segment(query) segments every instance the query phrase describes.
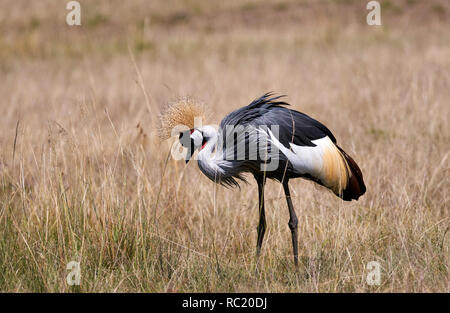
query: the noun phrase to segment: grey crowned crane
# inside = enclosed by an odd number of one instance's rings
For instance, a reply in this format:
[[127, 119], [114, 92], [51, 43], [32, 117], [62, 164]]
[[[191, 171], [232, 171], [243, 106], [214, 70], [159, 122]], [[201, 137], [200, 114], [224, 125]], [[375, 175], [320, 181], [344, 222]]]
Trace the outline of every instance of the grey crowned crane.
[[245, 181], [244, 173], [251, 173], [257, 182], [259, 198], [259, 224], [257, 230], [257, 256], [259, 256], [266, 228], [264, 200], [264, 186], [267, 179], [275, 179], [283, 185], [290, 217], [288, 224], [292, 235], [294, 262], [298, 266], [298, 220], [292, 202], [289, 187], [290, 179], [301, 177], [312, 181], [328, 188], [337, 196], [346, 201], [357, 200], [366, 190], [362, 173], [355, 161], [337, 145], [335, 137], [327, 127], [305, 114], [286, 108], [289, 104], [279, 100], [283, 96], [278, 96], [268, 93], [244, 107], [230, 113], [222, 121], [219, 128], [207, 125], [181, 132], [179, 138], [181, 145], [187, 148], [186, 163], [190, 160], [197, 149], [198, 168], [211, 180], [227, 187], [238, 186], [238, 180]]

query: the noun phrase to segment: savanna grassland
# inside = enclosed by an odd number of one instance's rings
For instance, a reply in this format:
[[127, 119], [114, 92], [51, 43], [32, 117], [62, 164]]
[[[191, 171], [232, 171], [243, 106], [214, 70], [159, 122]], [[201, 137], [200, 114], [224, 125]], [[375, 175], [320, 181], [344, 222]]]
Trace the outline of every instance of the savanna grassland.
[[[235, 1], [81, 1], [81, 26], [66, 25], [66, 1], [23, 1], [2, 0], [0, 10], [0, 292], [450, 292], [450, 218], [449, 202], [450, 100], [450, 3], [446, 1], [381, 1], [382, 26], [367, 26], [365, 1]], [[293, 200], [299, 220], [300, 265], [297, 273], [293, 265], [287, 206], [279, 183], [269, 182], [266, 188], [266, 210], [268, 227], [259, 264], [255, 260], [256, 231], [258, 210], [257, 187], [252, 179], [234, 191], [215, 185], [200, 173], [194, 161], [186, 165], [169, 157], [171, 141], [160, 142], [157, 136], [158, 115], [163, 105], [187, 94], [204, 103], [208, 113], [206, 123], [219, 123], [224, 115], [269, 91], [287, 95], [286, 102], [328, 125], [343, 148], [361, 165], [368, 191], [359, 201], [343, 202], [326, 190], [302, 179], [290, 182]], [[365, 282], [370, 260], [381, 264], [381, 285], [370, 286]], [[80, 261], [81, 285], [69, 286], [66, 282], [69, 261]]]

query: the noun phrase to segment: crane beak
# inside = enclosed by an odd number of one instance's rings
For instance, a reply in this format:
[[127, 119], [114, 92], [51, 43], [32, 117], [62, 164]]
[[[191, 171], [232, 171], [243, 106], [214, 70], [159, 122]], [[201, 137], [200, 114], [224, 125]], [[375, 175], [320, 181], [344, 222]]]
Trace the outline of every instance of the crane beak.
[[185, 160], [186, 164], [189, 162], [192, 157], [193, 153], [194, 155], [195, 149], [194, 141], [191, 139], [190, 149], [189, 147], [187, 152]]
[[180, 142], [183, 147], [187, 149], [185, 160], [186, 164], [188, 163], [195, 151], [195, 148], [194, 141], [190, 136], [190, 132], [189, 130], [181, 133], [180, 132], [179, 138]]

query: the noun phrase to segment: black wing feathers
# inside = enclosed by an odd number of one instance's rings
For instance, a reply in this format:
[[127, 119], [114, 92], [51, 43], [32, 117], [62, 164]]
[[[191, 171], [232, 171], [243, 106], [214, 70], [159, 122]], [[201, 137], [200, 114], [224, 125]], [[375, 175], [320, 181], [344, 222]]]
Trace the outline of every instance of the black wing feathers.
[[[250, 103], [249, 105], [232, 112], [223, 119], [220, 126], [223, 131], [227, 125], [235, 126], [240, 125], [245, 126], [250, 124], [256, 126], [265, 126], [270, 127], [274, 125], [279, 126], [279, 141], [284, 145], [289, 147], [289, 142], [301, 146], [316, 146], [310, 141], [328, 136], [335, 144], [336, 139], [328, 128], [316, 120], [303, 113], [286, 108], [289, 104], [282, 101], [277, 101], [284, 95], [272, 97], [273, 93], [266, 93], [266, 94]], [[225, 132], [222, 133], [226, 136]]]

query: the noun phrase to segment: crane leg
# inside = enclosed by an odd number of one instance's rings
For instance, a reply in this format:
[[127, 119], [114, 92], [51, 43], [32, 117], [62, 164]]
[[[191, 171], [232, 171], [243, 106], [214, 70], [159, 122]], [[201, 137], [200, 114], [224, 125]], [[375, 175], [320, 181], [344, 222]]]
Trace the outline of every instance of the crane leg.
[[264, 179], [257, 179], [258, 186], [259, 202], [259, 222], [257, 230], [257, 249], [256, 253], [257, 257], [259, 257], [266, 228], [265, 210], [264, 205], [264, 187], [265, 183]]
[[289, 189], [288, 180], [285, 180], [283, 183], [284, 190], [286, 198], [289, 211], [290, 218], [288, 224], [291, 231], [294, 257], [294, 263], [297, 268], [298, 264], [298, 219], [295, 212], [292, 202]]

